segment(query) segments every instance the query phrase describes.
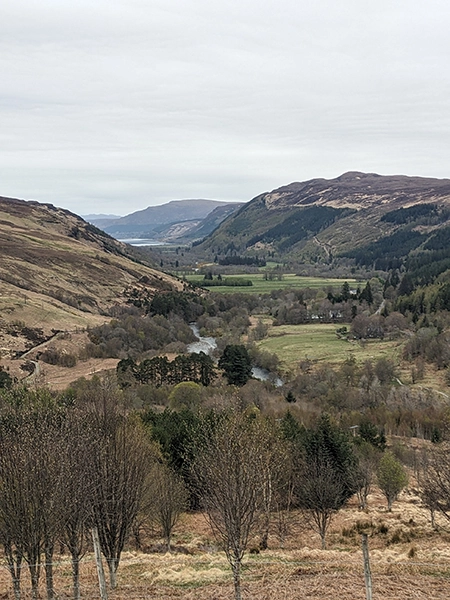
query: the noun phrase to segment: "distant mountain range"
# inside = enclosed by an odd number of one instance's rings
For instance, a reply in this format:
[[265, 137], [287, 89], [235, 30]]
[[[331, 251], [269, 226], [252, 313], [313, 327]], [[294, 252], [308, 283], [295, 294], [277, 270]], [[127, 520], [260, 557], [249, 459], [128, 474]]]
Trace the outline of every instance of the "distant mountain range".
[[169, 241], [180, 239], [188, 240], [201, 238], [210, 233], [228, 216], [243, 205], [243, 203], [228, 203], [221, 201], [202, 199], [188, 199], [184, 200], [175, 200], [163, 205], [149, 207], [119, 218], [112, 218], [108, 215], [89, 215], [85, 217], [88, 221], [118, 239], [137, 238], [151, 238]]
[[225, 220], [196, 247], [196, 251], [210, 259], [228, 256], [255, 256], [310, 263], [324, 262], [330, 264], [336, 259], [352, 261], [357, 265], [382, 269], [398, 268], [417, 255], [438, 260], [450, 259], [450, 180], [401, 176], [383, 176], [371, 173], [349, 172], [334, 179], [316, 179], [294, 183], [259, 195]]

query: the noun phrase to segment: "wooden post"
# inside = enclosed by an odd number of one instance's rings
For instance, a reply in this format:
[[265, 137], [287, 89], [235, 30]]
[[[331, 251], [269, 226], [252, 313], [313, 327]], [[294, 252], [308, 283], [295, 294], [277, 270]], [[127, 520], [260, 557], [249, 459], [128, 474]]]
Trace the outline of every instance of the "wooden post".
[[372, 580], [371, 575], [369, 557], [368, 540], [368, 536], [365, 532], [362, 535], [362, 546], [364, 566], [364, 572], [366, 591], [366, 600], [372, 600]]
[[100, 545], [97, 527], [92, 528], [92, 534], [94, 550], [95, 557], [98, 575], [100, 592], [100, 596], [101, 600], [108, 600], [104, 571], [101, 556]]

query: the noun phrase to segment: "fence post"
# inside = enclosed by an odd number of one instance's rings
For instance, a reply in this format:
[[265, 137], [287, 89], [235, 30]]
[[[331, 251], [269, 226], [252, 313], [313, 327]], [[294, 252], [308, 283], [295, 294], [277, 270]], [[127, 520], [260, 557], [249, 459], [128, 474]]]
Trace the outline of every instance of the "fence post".
[[364, 566], [364, 574], [366, 590], [366, 600], [372, 600], [372, 581], [370, 567], [369, 557], [368, 540], [368, 536], [366, 533], [362, 533], [362, 546]]
[[95, 557], [98, 575], [100, 592], [100, 596], [101, 600], [108, 600], [104, 571], [101, 556], [100, 545], [97, 527], [92, 528], [92, 534], [94, 550]]

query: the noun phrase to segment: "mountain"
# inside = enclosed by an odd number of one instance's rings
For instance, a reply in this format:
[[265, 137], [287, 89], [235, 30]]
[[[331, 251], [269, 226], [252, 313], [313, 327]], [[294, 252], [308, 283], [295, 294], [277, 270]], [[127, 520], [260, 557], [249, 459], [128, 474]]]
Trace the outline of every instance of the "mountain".
[[184, 236], [188, 240], [192, 240], [201, 239], [212, 233], [223, 221], [238, 210], [243, 207], [245, 203], [232, 203], [228, 204], [225, 204], [216, 208], [195, 226], [190, 229]]
[[24, 350], [32, 343], [44, 340], [59, 330], [73, 331], [110, 320], [112, 308], [126, 303], [130, 296], [138, 290], [150, 294], [162, 289], [182, 289], [181, 282], [139, 261], [132, 248], [114, 239], [76, 215], [52, 205], [0, 197], [0, 245], [2, 254], [0, 264], [0, 357]]
[[90, 222], [94, 220], [116, 220], [122, 218], [120, 215], [110, 214], [100, 214], [94, 213], [96, 214], [80, 215], [84, 220]]
[[167, 242], [187, 243], [204, 238], [217, 228], [220, 224], [224, 220], [244, 205], [244, 203], [231, 203], [227, 204], [223, 203], [223, 206], [218, 206], [202, 219], [172, 223], [169, 225], [162, 225], [155, 227], [154, 236]]
[[371, 173], [349, 172], [334, 179], [314, 179], [290, 184], [258, 196], [229, 217], [195, 249], [211, 258], [234, 255], [275, 257], [275, 259], [314, 263], [323, 262], [330, 264], [336, 258], [346, 259], [360, 265], [386, 269], [399, 267], [401, 262], [415, 252], [450, 248], [450, 180], [401, 176], [383, 176]]
[[[152, 206], [125, 216], [119, 219], [107, 222], [103, 219], [90, 221], [99, 226], [101, 225], [106, 232], [115, 237], [121, 239], [132, 237], [165, 237], [161, 232], [169, 228], [165, 226], [189, 222], [193, 222], [191, 228], [195, 226], [215, 209], [219, 207], [234, 205], [230, 203], [225, 203], [221, 201], [201, 199], [190, 199], [186, 200], [175, 200], [159, 206]], [[182, 234], [187, 229], [182, 227]]]
[[119, 215], [107, 214], [90, 214], [86, 215], [80, 215], [84, 220], [92, 224], [101, 229], [102, 229], [118, 219], [123, 218]]

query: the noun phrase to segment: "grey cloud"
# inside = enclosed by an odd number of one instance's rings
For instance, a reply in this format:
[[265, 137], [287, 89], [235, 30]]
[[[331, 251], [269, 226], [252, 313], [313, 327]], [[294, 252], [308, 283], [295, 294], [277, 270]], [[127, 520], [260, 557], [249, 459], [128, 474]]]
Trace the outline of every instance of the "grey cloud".
[[5, 0], [0, 7], [0, 144], [0, 194], [34, 198], [64, 206], [76, 212], [128, 212], [175, 198], [194, 197], [246, 200], [263, 191], [296, 180], [335, 176], [350, 169], [449, 177], [446, 155], [450, 140], [449, 106], [450, 78], [448, 71], [450, 6], [440, 0], [412, 4], [405, 1], [320, 0], [314, 3], [264, 0], [125, 0], [88, 2], [84, 0]]

